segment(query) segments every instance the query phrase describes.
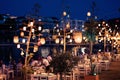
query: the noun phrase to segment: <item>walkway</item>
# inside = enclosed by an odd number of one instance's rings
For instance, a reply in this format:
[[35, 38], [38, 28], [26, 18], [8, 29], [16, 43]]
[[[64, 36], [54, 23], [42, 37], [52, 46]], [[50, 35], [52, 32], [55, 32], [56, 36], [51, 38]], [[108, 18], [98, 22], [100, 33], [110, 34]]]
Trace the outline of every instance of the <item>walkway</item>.
[[99, 74], [100, 78], [100, 80], [120, 80], [120, 61], [116, 61], [118, 62], [111, 62], [110, 67], [111, 68], [107, 71], [103, 71], [101, 72], [103, 73]]

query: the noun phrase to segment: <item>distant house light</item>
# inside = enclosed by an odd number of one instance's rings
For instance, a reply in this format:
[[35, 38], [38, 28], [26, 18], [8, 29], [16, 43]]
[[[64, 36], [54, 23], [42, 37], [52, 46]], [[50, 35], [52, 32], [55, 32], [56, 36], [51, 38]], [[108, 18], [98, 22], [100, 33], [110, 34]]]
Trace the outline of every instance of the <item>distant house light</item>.
[[82, 25], [82, 28], [84, 28], [84, 25]]
[[38, 19], [38, 21], [42, 21], [42, 19]]
[[86, 30], [82, 29], [82, 33], [83, 32]]
[[51, 31], [48, 29], [43, 29], [42, 32], [45, 32], [49, 33]]

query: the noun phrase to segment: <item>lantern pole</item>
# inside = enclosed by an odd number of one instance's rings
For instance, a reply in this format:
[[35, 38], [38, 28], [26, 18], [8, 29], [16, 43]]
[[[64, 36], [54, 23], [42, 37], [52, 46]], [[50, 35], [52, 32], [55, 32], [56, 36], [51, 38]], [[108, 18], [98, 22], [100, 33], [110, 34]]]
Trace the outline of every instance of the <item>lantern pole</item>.
[[[63, 19], [64, 24], [63, 22], [64, 25], [63, 26], [63, 53], [66, 53], [66, 23]], [[63, 14], [63, 18], [67, 15], [66, 11], [64, 11]]]
[[63, 41], [64, 45], [64, 53], [66, 53], [66, 29], [64, 27], [64, 43]]
[[33, 25], [30, 25], [30, 30], [27, 42], [26, 54], [25, 57], [25, 68], [27, 65], [27, 61], [29, 49], [30, 41], [32, 33], [32, 29]]

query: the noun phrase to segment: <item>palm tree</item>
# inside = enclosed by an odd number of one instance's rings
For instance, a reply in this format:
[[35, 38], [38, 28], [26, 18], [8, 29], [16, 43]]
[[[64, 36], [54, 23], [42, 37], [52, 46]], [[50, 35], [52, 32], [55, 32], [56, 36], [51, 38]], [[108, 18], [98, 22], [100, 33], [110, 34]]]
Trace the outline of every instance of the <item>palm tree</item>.
[[89, 43], [90, 53], [90, 60], [91, 70], [90, 74], [94, 74], [94, 70], [95, 66], [94, 64], [93, 66], [92, 59], [91, 55], [93, 50], [93, 45], [95, 41], [95, 38], [98, 32], [97, 26], [98, 22], [97, 21], [96, 22], [94, 18], [90, 18], [87, 22], [85, 22], [84, 26], [85, 24], [85, 34], [88, 39]]
[[84, 26], [85, 24], [85, 34], [88, 39], [88, 40], [90, 43], [90, 53], [92, 53], [92, 45], [94, 41], [95, 43], [95, 38], [99, 31], [97, 28], [98, 22], [93, 19], [89, 19], [89, 21], [85, 22]]

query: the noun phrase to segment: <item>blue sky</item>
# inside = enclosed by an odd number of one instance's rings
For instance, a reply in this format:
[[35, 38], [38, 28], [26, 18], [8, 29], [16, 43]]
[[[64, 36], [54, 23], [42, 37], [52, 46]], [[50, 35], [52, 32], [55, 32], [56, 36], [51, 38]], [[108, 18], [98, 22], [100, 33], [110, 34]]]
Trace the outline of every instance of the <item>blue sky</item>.
[[59, 18], [60, 16], [61, 18], [61, 12], [62, 14], [63, 7], [69, 6], [70, 12], [70, 14], [71, 18], [76, 19], [80, 19], [85, 20], [87, 16], [86, 15], [87, 11], [93, 9], [91, 8], [92, 4], [92, 1], [95, 1], [96, 5], [95, 10], [95, 15], [98, 16], [99, 19], [104, 19], [115, 18], [120, 17], [120, 12], [118, 10], [120, 7], [120, 0], [0, 0], [0, 14], [8, 13], [9, 14], [17, 16], [23, 16], [28, 14], [33, 11], [32, 10], [32, 9], [35, 3], [39, 3], [40, 7], [41, 6], [39, 14], [40, 16], [49, 17], [54, 16]]

